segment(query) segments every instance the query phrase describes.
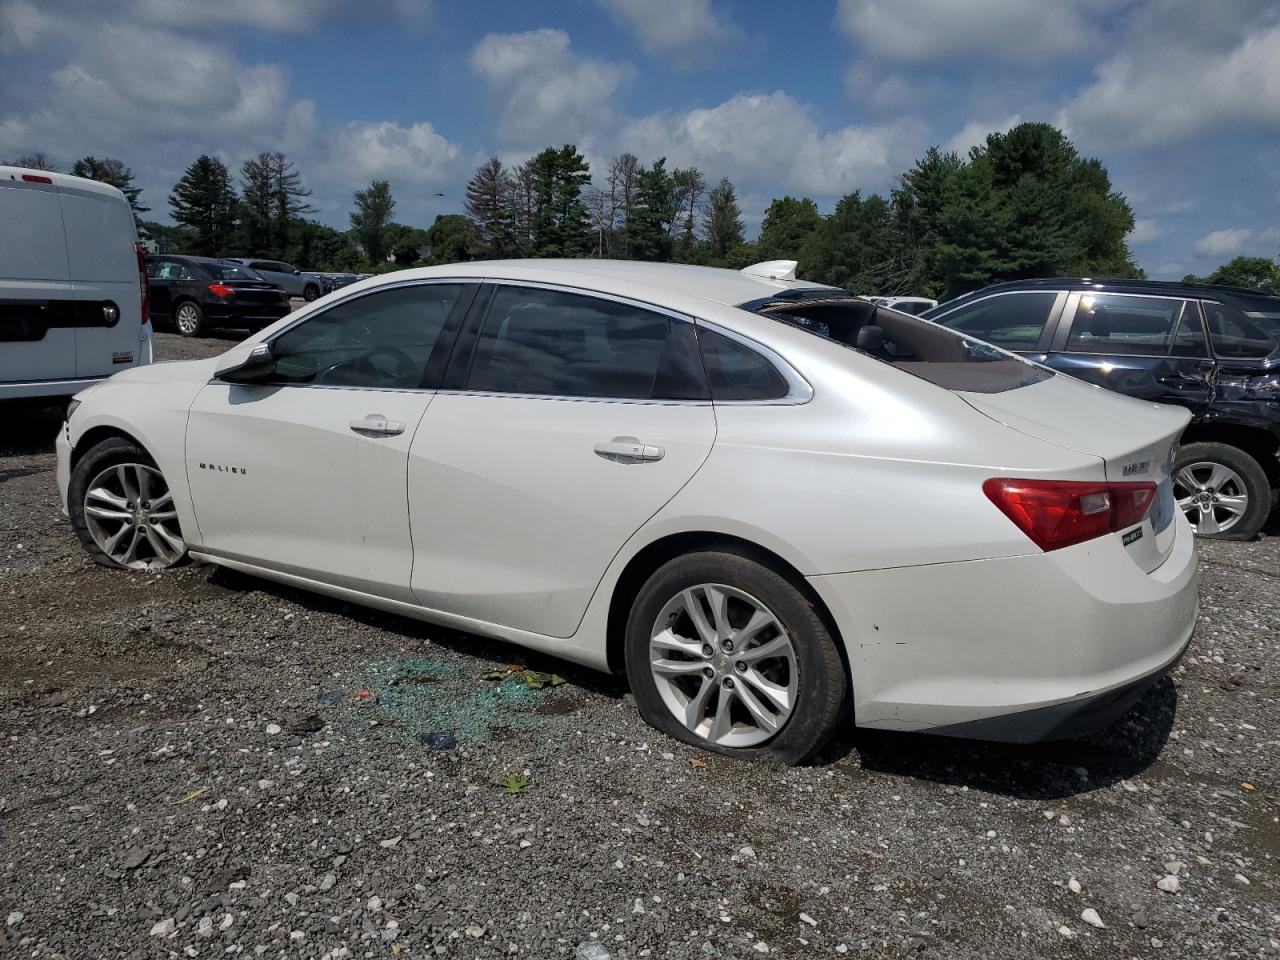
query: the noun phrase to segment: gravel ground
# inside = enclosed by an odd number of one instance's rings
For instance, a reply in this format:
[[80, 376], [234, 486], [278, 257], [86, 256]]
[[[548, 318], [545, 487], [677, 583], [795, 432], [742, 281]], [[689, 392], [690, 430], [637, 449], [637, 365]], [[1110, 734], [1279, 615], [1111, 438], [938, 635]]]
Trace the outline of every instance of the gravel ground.
[[[159, 576], [112, 573], [89, 562], [56, 507], [51, 442], [57, 416], [3, 412], [0, 431], [0, 957], [560, 957], [945, 956], [950, 958], [1079, 957], [1247, 957], [1280, 953], [1280, 706], [1276, 651], [1280, 622], [1280, 538], [1244, 544], [1202, 544], [1202, 613], [1192, 649], [1180, 666], [1115, 727], [1087, 740], [1022, 748], [869, 732], [848, 735], [816, 766], [788, 771], [744, 764], [684, 748], [643, 726], [622, 683], [487, 641], [356, 608], [202, 565]], [[513, 662], [563, 675], [567, 683], [540, 689], [483, 675]], [[158, 353], [167, 358], [220, 352], [233, 339], [189, 342], [161, 334]]]

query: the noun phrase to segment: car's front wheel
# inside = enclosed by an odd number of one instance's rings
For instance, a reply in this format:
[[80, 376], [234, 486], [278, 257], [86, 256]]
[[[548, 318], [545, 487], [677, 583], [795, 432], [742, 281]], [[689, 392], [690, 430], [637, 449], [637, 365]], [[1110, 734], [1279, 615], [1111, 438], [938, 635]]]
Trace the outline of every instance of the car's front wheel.
[[68, 507], [73, 527], [85, 548], [97, 563], [111, 567], [150, 571], [168, 568], [182, 561], [186, 555], [186, 549], [170, 487], [152, 458], [134, 442], [118, 437], [103, 441], [88, 451], [73, 469], [68, 490]]
[[789, 765], [808, 761], [829, 739], [846, 713], [848, 690], [845, 671], [834, 640], [814, 605], [789, 578], [752, 558], [732, 552], [706, 551], [677, 557], [655, 571], [640, 590], [631, 608], [626, 637], [626, 663], [629, 682], [643, 718], [656, 728], [690, 744], [731, 755], [766, 758]]
[[1215, 442], [1196, 442], [1184, 445], [1179, 451], [1173, 474], [1174, 495], [1179, 509], [1184, 513], [1197, 535], [1216, 539], [1247, 540], [1256, 535], [1264, 524], [1271, 508], [1271, 489], [1265, 472], [1257, 460], [1237, 447]]
[[204, 331], [205, 323], [203, 311], [199, 305], [193, 301], [188, 300], [182, 302], [177, 308], [174, 315], [174, 323], [177, 330], [182, 336], [193, 337], [198, 336]]
[[308, 302], [316, 300], [321, 294], [319, 286], [315, 284], [307, 284], [304, 289], [304, 299]]

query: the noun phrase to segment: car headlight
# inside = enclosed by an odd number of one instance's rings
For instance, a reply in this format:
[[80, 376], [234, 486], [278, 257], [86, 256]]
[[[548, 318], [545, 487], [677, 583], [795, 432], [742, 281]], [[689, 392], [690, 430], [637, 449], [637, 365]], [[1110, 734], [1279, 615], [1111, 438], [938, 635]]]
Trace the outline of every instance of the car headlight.
[[66, 410], [66, 415], [65, 419], [69, 422], [75, 412], [81, 404], [81, 401], [77, 399], [71, 399], [68, 403]]

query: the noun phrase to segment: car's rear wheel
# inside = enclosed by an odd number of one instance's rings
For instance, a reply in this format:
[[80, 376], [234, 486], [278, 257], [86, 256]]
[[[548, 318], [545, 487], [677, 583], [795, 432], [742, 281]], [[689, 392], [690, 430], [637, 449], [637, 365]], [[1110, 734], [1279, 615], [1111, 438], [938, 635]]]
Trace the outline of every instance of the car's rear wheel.
[[199, 305], [193, 301], [185, 300], [176, 308], [174, 316], [174, 323], [178, 333], [184, 336], [191, 337], [199, 336], [205, 330], [205, 323], [203, 311]]
[[151, 457], [138, 445], [124, 438], [111, 438], [97, 445], [86, 453], [73, 470], [68, 493], [68, 507], [73, 527], [85, 548], [97, 563], [110, 567], [152, 571], [172, 567], [186, 557], [186, 548], [169, 484]]
[[1178, 505], [1199, 537], [1245, 541], [1256, 535], [1265, 522], [1271, 506], [1271, 489], [1265, 472], [1254, 457], [1236, 447], [1217, 442], [1198, 442], [1184, 445], [1179, 452], [1173, 475], [1174, 495]]
[[811, 601], [786, 576], [751, 558], [732, 552], [709, 551], [682, 555], [659, 568], [640, 589], [631, 609], [626, 636], [626, 665], [631, 687], [643, 718], [658, 729], [688, 743], [729, 755], [766, 758], [791, 765], [807, 761], [829, 740], [846, 712], [848, 693], [845, 671], [833, 638]]
[[315, 284], [307, 284], [304, 289], [304, 299], [309, 302], [316, 300], [320, 295], [321, 292], [319, 286]]

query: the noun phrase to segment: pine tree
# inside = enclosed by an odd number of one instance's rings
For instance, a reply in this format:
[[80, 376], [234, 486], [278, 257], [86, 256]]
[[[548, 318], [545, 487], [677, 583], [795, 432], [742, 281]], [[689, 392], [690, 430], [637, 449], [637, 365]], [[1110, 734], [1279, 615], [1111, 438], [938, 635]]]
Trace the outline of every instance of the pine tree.
[[628, 214], [627, 229], [631, 245], [631, 255], [638, 260], [666, 262], [670, 260], [672, 247], [670, 228], [677, 215], [677, 190], [673, 177], [665, 170], [665, 158], [659, 158], [649, 167], [640, 169], [637, 174], [635, 199]]
[[306, 199], [312, 192], [303, 186], [301, 175], [295, 170], [293, 162], [288, 160], [283, 153], [277, 152], [269, 155], [268, 163], [271, 176], [272, 241], [278, 257], [284, 257], [290, 247], [294, 224], [302, 215], [315, 209]]
[[511, 196], [511, 206], [513, 213], [514, 252], [517, 256], [528, 257], [533, 255], [533, 225], [537, 200], [537, 180], [533, 157], [516, 169], [512, 177]]
[[73, 163], [71, 175], [108, 184], [122, 190], [134, 214], [150, 211], [149, 207], [142, 205], [140, 200], [141, 188], [134, 186], [134, 175], [131, 169], [125, 166], [122, 161], [114, 158], [105, 158], [99, 159], [92, 156], [87, 156]]
[[282, 251], [276, 251], [273, 244], [274, 182], [272, 155], [264, 152], [253, 158], [245, 160], [241, 167], [241, 200], [239, 206], [239, 216], [241, 227], [240, 245], [247, 256], [281, 256]]
[[187, 169], [182, 177], [175, 185], [168, 199], [174, 221], [195, 231], [195, 238], [191, 252], [202, 256], [222, 256], [228, 253], [234, 229], [237, 203], [228, 167], [216, 158], [201, 154]]
[[494, 156], [480, 166], [467, 186], [465, 208], [475, 225], [473, 233], [475, 244], [474, 256], [478, 259], [510, 257], [516, 252], [516, 206], [513, 202], [514, 182], [499, 159]]
[[672, 177], [675, 186], [677, 215], [672, 219], [669, 231], [672, 242], [672, 257], [678, 261], [688, 261], [693, 259], [697, 243], [697, 216], [704, 211], [706, 204], [706, 185], [702, 173], [695, 167], [673, 170]]
[[370, 265], [376, 267], [384, 262], [389, 252], [391, 217], [396, 203], [391, 195], [389, 182], [385, 180], [374, 180], [368, 189], [354, 193], [355, 211], [350, 214], [352, 227]]
[[573, 257], [585, 255], [591, 248], [591, 236], [587, 209], [582, 197], [583, 188], [590, 182], [589, 164], [573, 145], [567, 144], [560, 149], [547, 148], [532, 159], [533, 187], [535, 205], [532, 212], [531, 237], [534, 257]]
[[723, 260], [743, 242], [743, 226], [734, 188], [728, 177], [723, 177], [718, 184], [708, 195], [707, 208], [704, 224], [710, 255], [713, 260]]

